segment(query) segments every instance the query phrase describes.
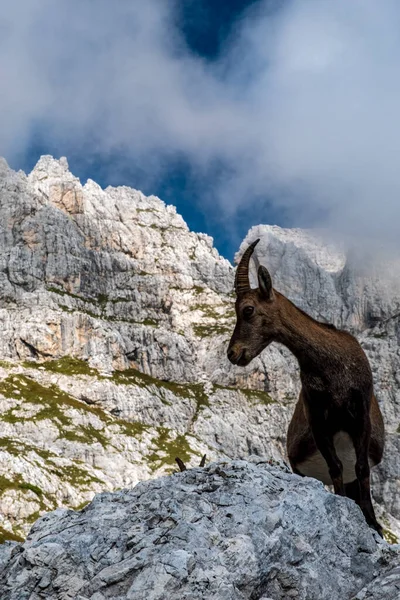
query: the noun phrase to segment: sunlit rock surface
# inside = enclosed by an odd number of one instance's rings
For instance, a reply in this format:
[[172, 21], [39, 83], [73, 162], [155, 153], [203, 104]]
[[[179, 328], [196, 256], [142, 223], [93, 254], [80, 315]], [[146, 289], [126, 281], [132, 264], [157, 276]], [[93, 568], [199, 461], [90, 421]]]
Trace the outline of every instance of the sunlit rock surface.
[[[3, 160], [0, 167], [0, 537], [23, 537], [40, 514], [56, 507], [83, 507], [97, 492], [133, 486], [139, 481], [170, 472], [178, 455], [193, 466], [205, 452], [210, 460], [245, 458], [252, 454], [267, 458], [284, 456], [286, 430], [299, 389], [298, 368], [287, 350], [274, 344], [246, 368], [233, 367], [226, 358], [226, 348], [235, 322], [233, 289], [234, 267], [214, 249], [211, 237], [191, 232], [175, 208], [127, 187], [102, 189], [91, 180], [83, 186], [69, 171], [66, 160], [43, 157], [30, 175], [12, 171]], [[399, 359], [400, 267], [395, 257], [379, 266], [363, 262], [334, 245], [326, 236], [268, 226], [259, 226], [250, 231], [240, 250], [258, 236], [262, 239], [256, 251], [260, 261], [270, 268], [276, 287], [312, 315], [356, 332], [370, 358], [388, 433], [387, 452], [382, 466], [375, 470], [373, 491], [384, 526], [397, 533], [400, 516], [399, 461], [400, 386]]]
[[4, 600], [44, 599], [115, 600], [201, 600], [207, 598], [215, 600], [286, 600], [293, 597], [302, 600], [349, 600], [363, 588], [373, 589], [375, 580], [386, 581], [386, 596], [367, 595], [358, 597], [396, 599], [394, 593], [400, 580], [392, 575], [400, 559], [400, 546], [389, 546], [368, 528], [360, 510], [352, 501], [326, 492], [322, 485], [314, 480], [298, 477], [255, 457], [253, 462], [238, 461], [214, 463], [207, 467], [138, 484], [134, 489], [98, 495], [92, 503], [79, 513], [60, 509], [41, 518], [33, 527], [25, 543], [0, 547], [0, 597]]

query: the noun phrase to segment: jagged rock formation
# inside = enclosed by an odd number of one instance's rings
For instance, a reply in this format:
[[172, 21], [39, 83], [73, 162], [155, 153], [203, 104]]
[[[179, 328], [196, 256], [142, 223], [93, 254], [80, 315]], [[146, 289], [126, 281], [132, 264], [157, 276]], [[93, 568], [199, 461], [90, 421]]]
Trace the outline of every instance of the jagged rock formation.
[[[172, 470], [176, 454], [192, 465], [206, 452], [210, 459], [284, 455], [285, 434], [299, 387], [296, 364], [285, 349], [274, 345], [245, 369], [231, 366], [224, 353], [234, 324], [233, 267], [216, 252], [208, 235], [191, 233], [173, 207], [126, 187], [102, 189], [90, 179], [84, 186], [68, 170], [67, 160], [42, 157], [30, 176], [10, 170], [4, 161], [0, 163], [0, 520], [2, 538], [22, 537], [39, 514], [59, 506], [78, 507], [88, 502], [96, 491], [119, 489]], [[383, 270], [361, 267], [356, 259], [304, 232], [261, 226], [250, 231], [244, 246], [258, 235], [263, 239], [258, 248], [259, 259], [270, 267], [277, 288], [317, 318], [322, 316], [356, 331], [370, 357], [388, 431], [388, 450], [383, 464], [374, 477], [374, 494], [387, 525], [396, 533], [396, 519], [400, 519], [399, 466], [400, 379], [398, 373], [398, 328], [400, 297], [395, 260]]]
[[[80, 600], [160, 600], [169, 599], [262, 600], [330, 600], [358, 598], [397, 600], [400, 583], [399, 570], [400, 546], [389, 546], [368, 528], [358, 507], [351, 501], [326, 492], [318, 481], [297, 477], [256, 458], [254, 464], [242, 461], [215, 463], [208, 467], [138, 484], [133, 490], [98, 495], [90, 505], [78, 513], [60, 509], [41, 518], [32, 529], [25, 543], [0, 547], [0, 595], [3, 600], [63, 600], [69, 598]], [[385, 596], [380, 595], [385, 581]]]
[[[0, 172], [0, 421], [0, 523], [5, 537], [23, 535], [41, 512], [60, 506], [80, 506], [100, 490], [120, 488], [171, 469], [176, 454], [189, 461], [206, 452], [210, 459], [220, 456], [245, 456], [250, 452], [274, 451], [273, 438], [284, 441], [285, 410], [262, 389], [263, 372], [226, 374], [225, 346], [234, 322], [232, 265], [217, 254], [208, 235], [191, 233], [173, 207], [166, 207], [162, 201], [127, 188], [103, 190], [90, 180], [84, 187], [69, 173], [66, 161], [43, 157], [29, 176], [11, 171], [3, 161]], [[231, 387], [240, 384], [242, 392]]]

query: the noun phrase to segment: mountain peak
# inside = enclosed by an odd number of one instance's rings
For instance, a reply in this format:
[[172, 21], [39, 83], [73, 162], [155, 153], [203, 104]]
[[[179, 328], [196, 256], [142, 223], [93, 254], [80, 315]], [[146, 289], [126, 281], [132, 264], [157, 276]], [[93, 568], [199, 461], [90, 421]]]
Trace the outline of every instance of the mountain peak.
[[[4, 167], [0, 174], [0, 422], [0, 476], [4, 485], [0, 492], [0, 523], [7, 535], [22, 536], [37, 515], [59, 506], [78, 507], [100, 491], [125, 487], [171, 470], [176, 455], [189, 464], [199, 464], [198, 456], [206, 453], [209, 459], [246, 458], [249, 454], [283, 457], [286, 428], [299, 390], [298, 365], [285, 349], [273, 344], [245, 368], [231, 366], [225, 353], [235, 325], [234, 267], [216, 251], [209, 236], [191, 232], [174, 207], [126, 186], [102, 188], [90, 179], [84, 186], [68, 169], [67, 160], [43, 156], [29, 176]], [[393, 532], [400, 515], [396, 498], [399, 478], [398, 443], [399, 405], [397, 383], [400, 298], [392, 284], [370, 272], [358, 274], [335, 248], [307, 232], [260, 225], [249, 232], [242, 249], [256, 236], [262, 238], [257, 250], [260, 261], [270, 269], [276, 288], [313, 316], [355, 330], [372, 363], [377, 393], [386, 421], [389, 452], [383, 468], [375, 471], [374, 488]]]

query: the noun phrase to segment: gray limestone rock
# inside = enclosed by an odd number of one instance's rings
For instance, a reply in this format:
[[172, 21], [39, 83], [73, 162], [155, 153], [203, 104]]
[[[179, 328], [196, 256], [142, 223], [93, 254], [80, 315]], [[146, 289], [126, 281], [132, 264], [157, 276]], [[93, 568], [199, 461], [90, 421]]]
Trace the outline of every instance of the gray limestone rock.
[[[79, 512], [60, 509], [41, 518], [31, 530], [25, 543], [5, 546], [0, 554], [0, 597], [4, 600], [66, 600], [70, 598], [90, 600], [175, 600], [209, 599], [218, 600], [286, 600], [291, 597], [300, 600], [349, 600], [362, 590], [356, 598], [396, 598], [391, 594], [398, 581], [399, 546], [390, 547], [368, 528], [360, 510], [352, 501], [329, 493], [315, 480], [300, 478], [255, 457], [252, 462], [239, 461], [214, 463], [206, 467], [138, 484], [134, 489], [98, 495], [91, 504]], [[383, 585], [389, 595], [381, 595]]]
[[[208, 235], [192, 233], [174, 207], [127, 187], [102, 189], [91, 180], [83, 184], [69, 172], [67, 160], [44, 156], [29, 175], [9, 169], [4, 160], [0, 164], [0, 478], [0, 537], [24, 536], [38, 515], [58, 507], [80, 507], [100, 491], [118, 489], [172, 471], [176, 454], [193, 466], [205, 452], [210, 459], [284, 456], [286, 431], [299, 390], [298, 367], [287, 349], [273, 344], [246, 368], [233, 367], [226, 358], [226, 348], [235, 323], [233, 287], [234, 267], [217, 253]], [[270, 268], [276, 287], [313, 316], [353, 330], [370, 358], [378, 397], [388, 433], [387, 450], [382, 465], [373, 472], [373, 492], [380, 518], [393, 533], [400, 534], [400, 481], [399, 468], [400, 378], [399, 363], [400, 265], [397, 257], [378, 261], [360, 261], [357, 256], [331, 243], [325, 234], [260, 225], [250, 231], [240, 250], [256, 237], [262, 238], [256, 252], [261, 262]]]
[[354, 600], [397, 600], [400, 596], [400, 566], [395, 566], [395, 567], [387, 571], [382, 575], [379, 576], [364, 588], [356, 595]]

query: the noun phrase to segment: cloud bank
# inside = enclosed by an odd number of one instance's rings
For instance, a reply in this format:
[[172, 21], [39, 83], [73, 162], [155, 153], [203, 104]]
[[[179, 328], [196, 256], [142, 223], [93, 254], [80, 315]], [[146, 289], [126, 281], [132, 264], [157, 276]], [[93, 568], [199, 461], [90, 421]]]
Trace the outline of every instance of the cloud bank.
[[228, 218], [255, 204], [259, 206], [260, 221], [265, 201], [286, 214], [293, 225], [326, 227], [344, 237], [397, 241], [400, 221], [400, 29], [400, 4], [395, 0], [290, 0], [271, 11], [271, 2], [266, 0], [256, 5], [239, 21], [218, 60], [211, 63], [189, 52], [177, 26], [177, 4], [169, 0], [122, 0], [115, 2], [108, 0], [9, 0], [3, 4], [0, 19], [0, 153], [13, 162], [28, 147], [37, 130], [81, 150], [85, 155], [121, 153], [121, 160], [148, 165], [154, 179], [171, 156], [184, 156], [199, 173], [205, 173], [215, 165], [223, 165], [212, 199], [203, 200], [223, 210]]

